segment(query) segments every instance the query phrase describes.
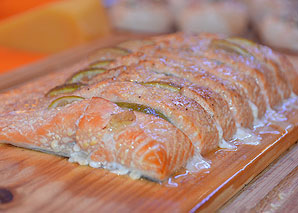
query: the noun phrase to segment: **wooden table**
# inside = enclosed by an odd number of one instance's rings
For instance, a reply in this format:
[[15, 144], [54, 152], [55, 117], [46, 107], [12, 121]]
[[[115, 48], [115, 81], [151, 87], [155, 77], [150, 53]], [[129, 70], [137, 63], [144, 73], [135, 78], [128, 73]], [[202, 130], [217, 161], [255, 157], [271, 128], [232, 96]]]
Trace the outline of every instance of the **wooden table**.
[[[251, 181], [218, 210], [220, 212], [292, 212], [298, 212], [298, 146], [297, 143], [293, 145], [277, 159], [273, 162], [262, 172]], [[124, 35], [113, 37], [94, 42], [90, 44], [78, 47], [68, 51], [55, 55], [44, 60], [31, 65], [0, 76], [0, 90], [4, 90], [21, 84], [27, 81], [38, 77], [70, 65], [97, 48], [111, 45], [133, 37], [130, 35]], [[5, 171], [18, 172], [16, 165], [10, 165], [6, 168], [5, 159], [0, 160], [0, 182], [4, 183], [3, 178], [8, 177]], [[14, 200], [11, 204], [0, 204], [0, 210], [7, 210], [20, 204], [22, 199], [15, 195]], [[0, 184], [0, 199], [9, 199], [9, 192], [2, 190]], [[44, 159], [52, 160], [57, 158], [57, 164], [65, 164], [60, 158], [52, 156], [48, 156]], [[41, 194], [35, 195], [32, 199], [42, 199], [55, 199]], [[35, 180], [21, 179], [18, 184], [29, 184]], [[298, 58], [292, 55], [291, 59], [298, 65]], [[45, 186], [50, 190], [56, 190], [54, 186]], [[13, 147], [2, 147], [2, 151], [5, 149], [16, 149]], [[18, 149], [18, 153], [27, 152], [27, 150]], [[53, 211], [54, 209], [44, 207], [49, 211]], [[23, 169], [22, 172], [32, 172]], [[17, 211], [21, 211], [23, 208], [17, 208]], [[29, 197], [32, 192], [27, 192]], [[80, 169], [85, 171], [85, 168]], [[144, 37], [142, 35], [138, 37]], [[65, 199], [63, 202], [67, 202]], [[170, 204], [174, 206], [175, 204]]]
[[298, 212], [298, 145], [296, 143], [280, 157], [273, 162], [262, 172], [256, 177], [224, 205], [218, 211], [224, 213], [237, 212], [286, 212]]

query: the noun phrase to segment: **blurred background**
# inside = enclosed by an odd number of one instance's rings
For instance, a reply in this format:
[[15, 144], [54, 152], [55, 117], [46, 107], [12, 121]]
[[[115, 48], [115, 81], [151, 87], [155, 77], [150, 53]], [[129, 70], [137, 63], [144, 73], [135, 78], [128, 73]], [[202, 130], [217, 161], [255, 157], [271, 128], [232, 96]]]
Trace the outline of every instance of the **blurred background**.
[[241, 36], [253, 39], [277, 49], [293, 53], [298, 53], [298, 0], [101, 0], [24, 0], [20, 1], [12, 0], [0, 0], [0, 73], [3, 73], [73, 47], [111, 36], [122, 35], [126, 33], [135, 34], [154, 35], [182, 31], [190, 33], [208, 32], [225, 34], [233, 36]]

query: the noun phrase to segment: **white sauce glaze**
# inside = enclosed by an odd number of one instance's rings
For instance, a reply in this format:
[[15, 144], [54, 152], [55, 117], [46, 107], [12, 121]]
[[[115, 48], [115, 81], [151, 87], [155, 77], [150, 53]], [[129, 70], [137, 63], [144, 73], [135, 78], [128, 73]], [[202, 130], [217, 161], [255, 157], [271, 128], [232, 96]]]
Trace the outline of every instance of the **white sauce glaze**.
[[210, 162], [209, 162], [205, 159], [203, 158], [199, 152], [196, 152], [192, 158], [192, 159], [189, 160], [186, 166], [186, 169], [190, 172], [197, 172], [203, 169], [207, 169], [211, 167]]
[[228, 142], [223, 139], [219, 142], [219, 147], [225, 149], [235, 149], [238, 147], [229, 141], [230, 142]]

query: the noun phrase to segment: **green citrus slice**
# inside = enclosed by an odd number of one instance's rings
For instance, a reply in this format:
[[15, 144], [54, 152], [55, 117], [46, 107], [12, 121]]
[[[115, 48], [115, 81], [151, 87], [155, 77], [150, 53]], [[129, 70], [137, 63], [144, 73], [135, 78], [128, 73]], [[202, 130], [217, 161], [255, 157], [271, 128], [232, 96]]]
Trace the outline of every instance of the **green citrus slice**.
[[70, 84], [66, 84], [58, 86], [50, 90], [49, 91], [45, 96], [47, 97], [51, 97], [56, 96], [61, 94], [70, 93], [75, 91], [79, 89], [83, 84], [79, 83], [72, 83]]
[[119, 47], [110, 47], [106, 48], [103, 48], [96, 51], [89, 56], [89, 60], [93, 61], [98, 60], [110, 60], [120, 56], [124, 56], [129, 54], [130, 52], [129, 50]]
[[161, 118], [167, 121], [169, 121], [167, 117], [163, 114], [157, 110], [152, 108], [148, 106], [143, 105], [135, 103], [121, 102], [115, 102], [119, 107], [135, 111], [147, 114], [153, 115], [157, 117]]
[[118, 131], [122, 131], [120, 130], [134, 122], [136, 119], [136, 117], [133, 111], [126, 111], [124, 112], [123, 112], [111, 115], [110, 121], [109, 122], [107, 126], [109, 128]]
[[232, 38], [227, 38], [226, 40], [233, 43], [240, 45], [245, 45], [253, 47], [257, 47], [258, 45], [258, 44], [250, 40], [244, 38], [236, 37], [230, 37]]
[[234, 43], [230, 42], [226, 40], [220, 39], [214, 39], [216, 40], [212, 40], [210, 44], [210, 47], [217, 49], [221, 49], [228, 52], [235, 53], [242, 56], [247, 57], [252, 57], [252, 56], [249, 51], [248, 51], [240, 46]]
[[131, 40], [125, 41], [117, 45], [118, 47], [130, 50], [130, 51], [137, 50], [142, 47], [145, 46], [149, 45], [153, 45], [155, 44], [154, 41], [146, 39], [142, 40]]
[[47, 107], [51, 109], [53, 108], [62, 107], [68, 104], [72, 103], [76, 101], [80, 101], [85, 99], [85, 98], [78, 96], [65, 96], [58, 98], [51, 102], [51, 104]]
[[67, 83], [72, 83], [87, 82], [89, 81], [95, 76], [106, 71], [106, 69], [100, 68], [90, 68], [88, 69], [82, 70], [76, 73], [70, 77], [67, 81]]
[[142, 82], [139, 84], [145, 85], [152, 86], [160, 88], [169, 90], [175, 92], [179, 92], [181, 89], [181, 87], [170, 82], [152, 81], [149, 81], [151, 82]]
[[98, 60], [100, 61], [96, 61], [89, 65], [89, 67], [94, 68], [103, 68], [107, 66], [114, 61], [112, 60]]

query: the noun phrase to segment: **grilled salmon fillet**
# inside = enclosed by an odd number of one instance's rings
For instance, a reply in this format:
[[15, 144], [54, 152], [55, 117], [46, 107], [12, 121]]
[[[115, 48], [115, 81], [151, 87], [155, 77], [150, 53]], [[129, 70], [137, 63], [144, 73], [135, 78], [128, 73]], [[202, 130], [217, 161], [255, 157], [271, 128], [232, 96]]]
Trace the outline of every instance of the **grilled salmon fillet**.
[[193, 155], [194, 147], [186, 135], [170, 123], [160, 118], [142, 113], [122, 109], [115, 104], [105, 99], [95, 97], [70, 104], [58, 110], [37, 110], [33, 112], [23, 112], [15, 114], [9, 113], [1, 116], [0, 129], [0, 140], [5, 141], [13, 145], [46, 151], [70, 157], [77, 148], [74, 148], [75, 141], [85, 155], [93, 161], [105, 165], [111, 162], [120, 164], [134, 171], [142, 172], [142, 174], [157, 180], [162, 180], [166, 178], [178, 169], [184, 166], [189, 158]]
[[2, 105], [0, 109], [0, 142], [68, 157], [73, 162], [117, 171], [122, 174], [129, 174], [134, 177], [144, 176], [157, 181], [163, 181], [182, 168], [186, 166], [201, 154], [204, 156], [211, 151], [219, 148], [224, 142], [234, 141], [239, 128], [252, 129], [256, 121], [262, 119], [267, 110], [272, 110], [290, 96], [296, 98], [298, 93], [297, 81], [298, 74], [286, 57], [275, 52], [269, 48], [241, 38], [232, 38], [211, 34], [192, 35], [180, 33], [158, 36], [149, 39], [125, 42], [113, 47], [100, 49], [73, 67], [43, 77], [27, 84], [0, 94]]

